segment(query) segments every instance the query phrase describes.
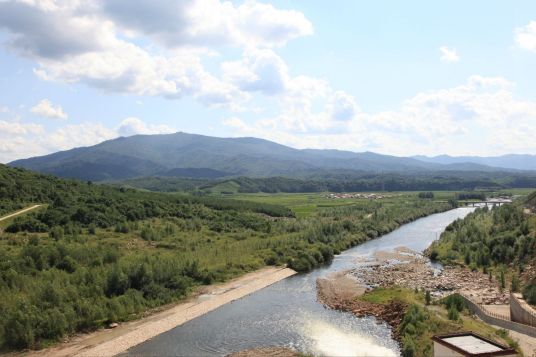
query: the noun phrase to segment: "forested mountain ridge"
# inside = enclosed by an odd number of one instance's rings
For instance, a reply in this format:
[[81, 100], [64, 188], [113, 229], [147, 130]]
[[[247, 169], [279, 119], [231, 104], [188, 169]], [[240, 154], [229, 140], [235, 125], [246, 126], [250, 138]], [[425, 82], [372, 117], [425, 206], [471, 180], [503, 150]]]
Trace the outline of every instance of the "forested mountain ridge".
[[328, 192], [400, 191], [445, 190], [464, 191], [536, 187], [536, 174], [500, 173], [437, 172], [433, 174], [422, 174], [406, 175], [393, 173], [389, 174], [364, 174], [352, 176], [322, 177], [303, 179], [280, 177], [255, 178], [249, 177], [238, 177], [226, 179], [191, 179], [176, 177], [145, 177], [114, 181], [115, 185], [165, 192], [178, 192], [185, 191], [199, 193], [273, 193], [283, 192], [288, 193]]
[[491, 167], [474, 164], [444, 164], [429, 163], [410, 158], [383, 155], [367, 152], [361, 153], [333, 150], [299, 150], [262, 139], [244, 137], [240, 138], [223, 138], [189, 134], [180, 132], [173, 134], [151, 135], [137, 135], [109, 140], [94, 146], [73, 149], [39, 157], [14, 161], [10, 165], [65, 177], [69, 177], [95, 181], [121, 179], [145, 176], [174, 176], [203, 178], [197, 175], [192, 176], [192, 169], [215, 170], [219, 175], [264, 177], [273, 176], [298, 177], [332, 173], [337, 170], [354, 172], [406, 172], [444, 170], [451, 171], [455, 170], [494, 171]]

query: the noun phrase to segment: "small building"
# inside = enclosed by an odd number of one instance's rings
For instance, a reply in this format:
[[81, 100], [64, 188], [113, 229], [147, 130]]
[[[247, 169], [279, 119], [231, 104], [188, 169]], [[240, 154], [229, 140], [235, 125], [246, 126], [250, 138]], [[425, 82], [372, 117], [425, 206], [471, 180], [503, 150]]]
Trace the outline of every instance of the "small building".
[[474, 356], [488, 357], [497, 356], [517, 356], [516, 351], [510, 347], [504, 346], [486, 338], [471, 332], [462, 332], [443, 335], [437, 335], [432, 337], [434, 344], [434, 357]]

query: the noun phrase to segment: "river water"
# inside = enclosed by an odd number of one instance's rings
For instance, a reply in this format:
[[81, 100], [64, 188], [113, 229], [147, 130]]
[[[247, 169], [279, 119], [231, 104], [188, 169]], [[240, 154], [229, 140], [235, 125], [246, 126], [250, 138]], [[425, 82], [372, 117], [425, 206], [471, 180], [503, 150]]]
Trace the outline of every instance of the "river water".
[[400, 352], [397, 343], [391, 338], [389, 327], [384, 323], [378, 323], [373, 317], [357, 318], [349, 313], [332, 310], [324, 307], [316, 301], [316, 279], [332, 272], [353, 268], [357, 266], [357, 258], [371, 256], [377, 251], [389, 250], [402, 246], [418, 251], [424, 250], [436, 239], [449, 223], [468, 214], [475, 208], [459, 208], [446, 212], [432, 215], [407, 224], [392, 232], [348, 250], [335, 257], [331, 264], [308, 273], [293, 276], [243, 298], [223, 306], [196, 319], [190, 321], [131, 349], [124, 355], [191, 356], [221, 356], [232, 352], [259, 347], [286, 346], [307, 354], [337, 356], [398, 356]]

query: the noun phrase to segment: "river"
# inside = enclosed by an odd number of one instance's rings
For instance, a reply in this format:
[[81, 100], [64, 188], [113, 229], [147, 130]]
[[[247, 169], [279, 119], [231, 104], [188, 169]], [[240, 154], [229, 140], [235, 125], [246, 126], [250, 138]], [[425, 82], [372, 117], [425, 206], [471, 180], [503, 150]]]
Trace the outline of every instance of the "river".
[[316, 279], [329, 273], [356, 267], [358, 257], [371, 256], [374, 252], [388, 250], [402, 246], [418, 251], [424, 250], [436, 239], [449, 223], [468, 214], [475, 208], [459, 208], [446, 212], [432, 215], [407, 224], [388, 234], [350, 249], [335, 257], [331, 264], [308, 273], [293, 276], [188, 322], [131, 349], [123, 355], [208, 356], [221, 356], [232, 352], [259, 347], [278, 346], [285, 346], [307, 354], [337, 356], [398, 356], [400, 352], [396, 341], [391, 338], [389, 327], [384, 323], [378, 323], [373, 317], [357, 318], [349, 313], [341, 312], [325, 308], [316, 301]]

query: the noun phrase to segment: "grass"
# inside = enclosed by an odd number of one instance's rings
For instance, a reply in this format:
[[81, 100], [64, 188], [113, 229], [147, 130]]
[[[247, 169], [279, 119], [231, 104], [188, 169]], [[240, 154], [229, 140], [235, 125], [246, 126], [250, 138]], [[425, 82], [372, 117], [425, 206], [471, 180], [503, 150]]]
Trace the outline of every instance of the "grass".
[[377, 288], [370, 292], [359, 297], [358, 298], [359, 300], [373, 303], [382, 304], [386, 304], [393, 300], [396, 300], [410, 304], [415, 302], [424, 303], [424, 295], [421, 293], [417, 293], [411, 290], [402, 288]]
[[480, 321], [474, 319], [468, 311], [464, 310], [457, 321], [452, 321], [448, 319], [448, 313], [445, 307], [437, 301], [429, 306], [425, 306], [424, 292], [417, 292], [404, 288], [394, 287], [392, 288], [378, 288], [357, 298], [360, 300], [380, 304], [386, 304], [393, 300], [400, 301], [408, 304], [408, 311], [399, 329], [403, 351], [411, 345], [409, 348], [414, 350], [414, 356], [427, 356], [431, 354], [433, 349], [431, 337], [438, 334], [444, 334], [462, 331], [471, 331], [495, 341], [518, 349], [517, 343], [508, 335], [507, 330], [498, 330]]
[[[336, 199], [328, 198], [326, 193], [281, 193], [271, 194], [263, 193], [226, 195], [226, 197], [241, 200], [282, 205], [291, 209], [298, 218], [308, 217], [316, 213], [332, 208], [349, 206], [368, 207], [375, 205], [392, 204], [404, 199], [411, 203], [418, 199], [415, 192], [406, 192], [402, 193], [392, 192], [387, 193], [383, 192], [381, 194], [389, 197], [377, 200], [372, 200], [365, 198], [344, 198]], [[365, 193], [370, 195], [370, 192]]]

